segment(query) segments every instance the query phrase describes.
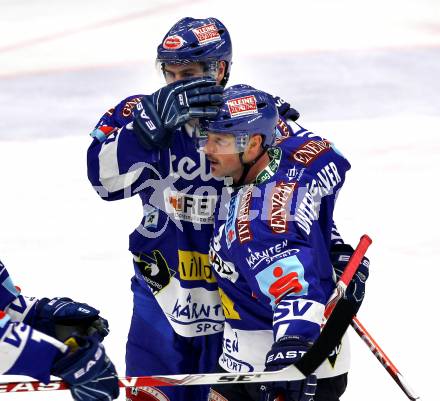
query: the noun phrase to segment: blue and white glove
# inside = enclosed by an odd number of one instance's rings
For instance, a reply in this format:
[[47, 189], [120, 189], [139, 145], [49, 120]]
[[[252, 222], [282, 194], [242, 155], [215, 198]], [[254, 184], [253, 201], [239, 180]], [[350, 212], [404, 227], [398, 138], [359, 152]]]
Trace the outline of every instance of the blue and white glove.
[[150, 95], [144, 96], [140, 102], [136, 105], [136, 110], [134, 114], [133, 128], [134, 132], [142, 145], [147, 149], [165, 149], [170, 147], [172, 142], [172, 135], [175, 129], [183, 125], [194, 118], [214, 118], [218, 112], [219, 107], [222, 103], [222, 95], [224, 88], [216, 84], [214, 78], [202, 77], [177, 81], [164, 87]]
[[72, 351], [68, 354], [60, 358], [52, 367], [51, 374], [60, 377], [70, 385], [71, 394], [75, 401], [109, 401], [115, 399], [119, 396], [119, 390], [117, 374], [113, 364], [105, 353], [104, 347], [93, 337], [72, 337], [66, 342], [70, 347], [73, 343]]
[[76, 302], [69, 298], [64, 297], [62, 298], [52, 298], [54, 299], [43, 298], [37, 301], [33, 312], [25, 319], [25, 323], [27, 323], [38, 330], [61, 341], [75, 334], [82, 335], [94, 335], [100, 342], [109, 332], [108, 321], [99, 316], [100, 311], [84, 303]]
[[282, 118], [293, 120], [291, 121], [296, 121], [300, 117], [300, 113], [297, 110], [290, 106], [290, 104], [283, 99], [278, 96], [274, 97], [273, 95], [272, 98], [274, 100], [278, 110], [279, 116], [284, 117]]
[[[265, 383], [260, 386], [260, 401], [273, 401], [279, 396], [283, 397], [284, 401], [312, 401], [316, 391], [317, 379], [315, 374], [311, 374], [305, 379], [300, 381], [278, 382], [273, 382]], [[271, 349], [266, 356], [266, 371], [274, 371], [282, 369], [297, 362], [308, 351], [312, 344], [304, 338], [300, 336], [284, 336], [274, 343]]]
[[[361, 263], [346, 290], [345, 297], [353, 306], [356, 314], [362, 303], [365, 293], [365, 284], [369, 274], [369, 259], [363, 256]], [[350, 258], [354, 251], [350, 245], [346, 244], [337, 244], [332, 247], [330, 254], [331, 261], [338, 279], [342, 274]]]

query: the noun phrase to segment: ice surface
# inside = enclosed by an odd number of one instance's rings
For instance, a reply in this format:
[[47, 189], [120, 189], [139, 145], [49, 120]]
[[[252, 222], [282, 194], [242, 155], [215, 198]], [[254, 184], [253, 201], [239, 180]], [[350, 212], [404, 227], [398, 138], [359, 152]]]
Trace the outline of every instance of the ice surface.
[[[228, 26], [234, 42], [234, 61], [231, 83], [246, 83], [283, 96], [302, 112], [301, 124], [333, 140], [353, 164], [335, 214], [341, 233], [355, 244], [362, 233], [369, 233], [374, 242], [368, 253], [372, 263], [367, 295], [359, 317], [424, 401], [438, 399], [436, 367], [440, 356], [436, 328], [439, 246], [440, 215], [438, 205], [440, 133], [440, 3], [436, 0], [351, 2], [346, 0], [304, 2], [295, 0], [272, 2], [244, 1], [115, 1], [0, 0], [0, 169], [1, 173], [0, 256], [25, 294], [40, 296], [66, 295], [97, 305], [110, 321], [112, 330], [105, 346], [122, 374], [124, 370], [124, 351], [132, 305], [129, 283], [132, 268], [128, 248], [128, 235], [141, 219], [141, 204], [137, 198], [113, 203], [102, 202], [91, 188], [86, 176], [85, 153], [90, 140], [87, 134], [105, 110], [127, 95], [151, 92], [162, 83], [154, 68], [155, 48], [169, 27], [182, 16], [216, 16]], [[347, 391], [341, 400], [405, 400], [405, 396], [353, 331], [352, 340], [352, 367]], [[3, 394], [4, 400], [71, 400], [67, 391], [35, 394]]]

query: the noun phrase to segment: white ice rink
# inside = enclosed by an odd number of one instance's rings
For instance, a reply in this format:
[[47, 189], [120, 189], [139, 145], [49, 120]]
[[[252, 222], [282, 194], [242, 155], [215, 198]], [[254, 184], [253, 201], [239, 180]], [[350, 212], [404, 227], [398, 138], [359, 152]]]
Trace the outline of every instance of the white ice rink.
[[[89, 132], [103, 112], [129, 94], [150, 93], [162, 84], [154, 68], [155, 48], [171, 25], [184, 16], [202, 17], [215, 16], [224, 22], [233, 37], [234, 53], [231, 83], [247, 83], [284, 97], [300, 111], [302, 125], [333, 140], [353, 164], [340, 197], [335, 217], [343, 236], [353, 243], [365, 232], [375, 241], [368, 252], [372, 264], [367, 293], [359, 318], [424, 401], [439, 401], [438, 378], [439, 347], [437, 316], [438, 310], [440, 218], [439, 206], [440, 102], [440, 0], [272, 1], [132, 0], [128, 2], [112, 0], [0, 0], [0, 256], [25, 294], [48, 297], [63, 295], [98, 306], [111, 324], [111, 333], [104, 343], [122, 376], [124, 369], [124, 354], [132, 303], [129, 287], [132, 270], [127, 237], [140, 221], [142, 209], [138, 198], [107, 204], [93, 192], [86, 175], [86, 150], [90, 141]], [[352, 336], [352, 367], [343, 401], [404, 401], [406, 397], [353, 331]], [[32, 394], [1, 394], [1, 400], [34, 401], [71, 400], [68, 391]]]

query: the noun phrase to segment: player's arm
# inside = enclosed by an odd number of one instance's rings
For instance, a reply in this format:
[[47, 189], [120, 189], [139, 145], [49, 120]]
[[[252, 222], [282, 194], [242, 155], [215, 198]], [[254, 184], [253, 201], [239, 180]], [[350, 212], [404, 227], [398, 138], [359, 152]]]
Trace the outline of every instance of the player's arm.
[[67, 352], [68, 348], [65, 344], [40, 332], [21, 322], [12, 322], [10, 316], [3, 311], [0, 311], [0, 374], [21, 375], [27, 375], [44, 382], [48, 382], [51, 368], [55, 360]]
[[[277, 237], [274, 242], [264, 241], [266, 249], [271, 246], [280, 250], [279, 256], [274, 256], [269, 263], [263, 266], [264, 261], [255, 272], [254, 292], [262, 302], [269, 302], [273, 310], [273, 324], [274, 342], [271, 349], [266, 356], [266, 370], [279, 370], [298, 361], [311, 347], [320, 334], [320, 329], [324, 314], [326, 296], [321, 287], [317, 269], [313, 265], [314, 259], [312, 249], [303, 241], [293, 242]], [[287, 401], [298, 400], [308, 392], [311, 398], [314, 394], [316, 382], [316, 375], [310, 375], [305, 380], [289, 382], [269, 383], [262, 387], [263, 399], [275, 399], [281, 392]], [[329, 272], [329, 280], [331, 283], [331, 272]]]
[[93, 337], [71, 337], [68, 342], [69, 346], [35, 329], [24, 323], [12, 322], [6, 313], [0, 310], [0, 375], [26, 375], [48, 384], [51, 375], [61, 377], [69, 384], [73, 399], [77, 401], [115, 400], [119, 394], [117, 375], [114, 366], [105, 353], [103, 346]]
[[107, 111], [101, 118], [91, 133], [93, 140], [87, 152], [88, 179], [102, 199], [110, 201], [126, 198], [133, 195], [137, 186], [149, 176], [147, 167], [157, 162], [160, 156], [158, 150], [147, 150], [141, 146], [133, 130], [133, 122], [135, 109], [144, 95], [137, 95], [126, 98], [113, 108]]
[[6, 268], [0, 260], [0, 308], [8, 317], [8, 321], [17, 323], [22, 322], [52, 337], [57, 338], [62, 341], [73, 334], [88, 335], [93, 335], [101, 341], [109, 332], [108, 322], [100, 316], [100, 311], [85, 303], [77, 302], [67, 297], [55, 298], [52, 299], [46, 298], [27, 297], [21, 294], [19, 289], [13, 283]]
[[156, 169], [152, 165], [160, 160], [161, 150], [165, 150], [171, 147], [176, 130], [194, 118], [209, 117], [215, 116], [222, 101], [223, 87], [217, 85], [214, 79], [204, 77], [181, 81], [177, 81], [162, 88], [152, 94], [128, 100], [135, 103], [135, 107], [130, 112], [130, 116], [124, 120], [118, 119], [114, 125], [114, 114], [118, 115], [118, 109], [126, 110], [121, 104], [114, 109], [112, 116], [104, 117], [92, 133], [94, 140], [88, 151], [88, 172], [89, 180], [103, 199], [114, 200], [134, 195], [137, 187], [154, 173]]

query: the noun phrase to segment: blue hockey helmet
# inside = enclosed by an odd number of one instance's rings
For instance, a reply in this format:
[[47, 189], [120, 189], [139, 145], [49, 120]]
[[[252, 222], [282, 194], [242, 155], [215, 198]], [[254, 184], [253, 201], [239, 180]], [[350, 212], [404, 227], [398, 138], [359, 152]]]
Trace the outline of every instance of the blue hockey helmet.
[[200, 119], [199, 148], [205, 145], [207, 137], [207, 132], [230, 134], [236, 137], [236, 145], [237, 153], [243, 152], [251, 136], [255, 134], [260, 134], [263, 138], [262, 148], [266, 148], [270, 147], [275, 143], [276, 133], [276, 126], [279, 117], [277, 107], [271, 95], [247, 85], [240, 84], [232, 86], [226, 89], [223, 94], [224, 102], [215, 118], [213, 119]]
[[226, 85], [229, 75], [232, 62], [232, 45], [230, 36], [224, 24], [215, 18], [197, 19], [187, 17], [178, 21], [167, 33], [160, 44], [157, 49], [157, 62], [162, 66], [165, 64], [180, 64], [197, 62], [201, 62], [205, 63], [207, 70], [218, 64], [219, 61], [225, 61], [226, 65], [224, 78], [221, 85]]

